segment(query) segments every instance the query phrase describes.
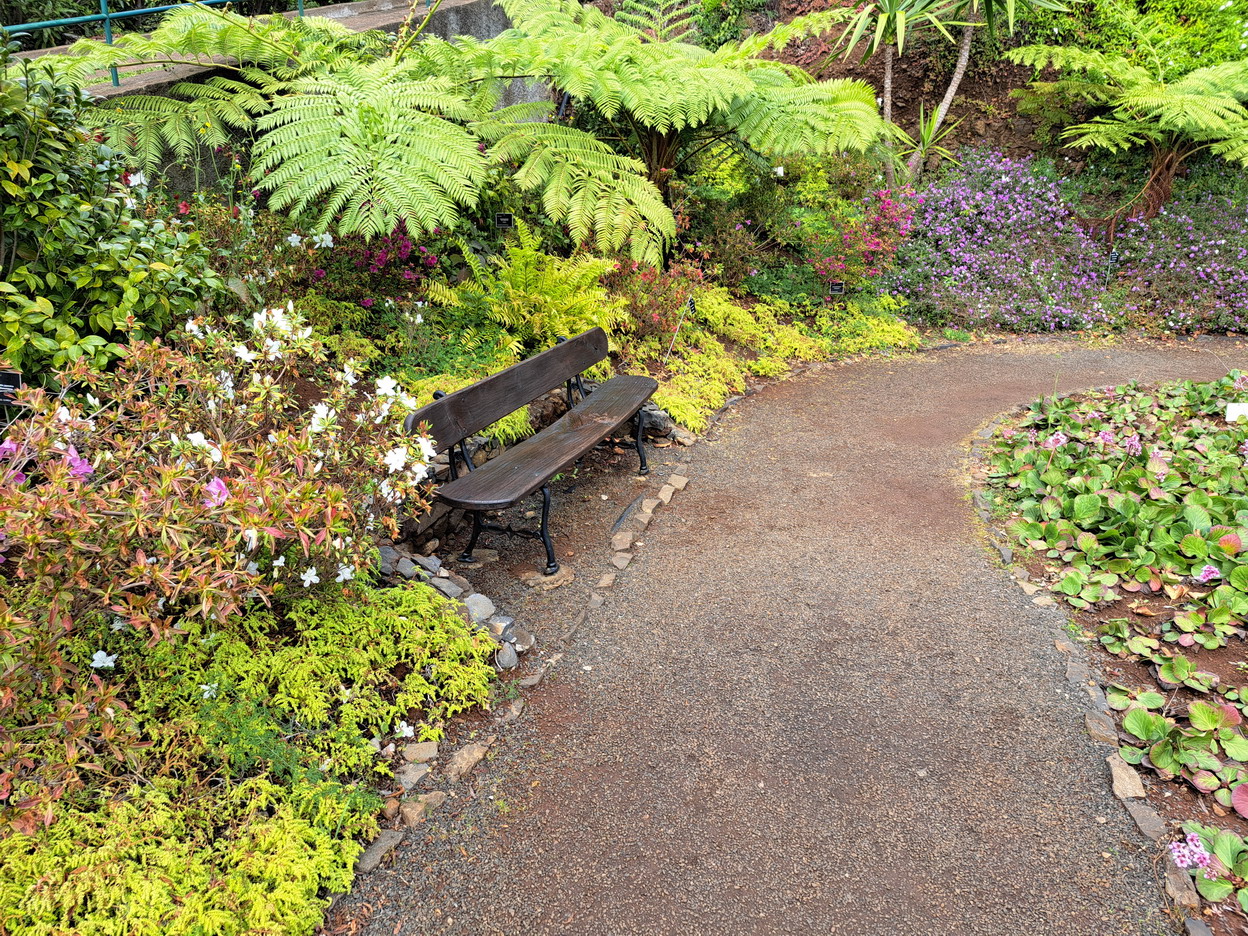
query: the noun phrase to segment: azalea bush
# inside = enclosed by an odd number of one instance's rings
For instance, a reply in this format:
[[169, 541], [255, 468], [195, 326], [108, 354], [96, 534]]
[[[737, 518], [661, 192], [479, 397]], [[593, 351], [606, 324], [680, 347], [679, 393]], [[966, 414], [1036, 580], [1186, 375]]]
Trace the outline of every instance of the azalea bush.
[[816, 273], [828, 282], [839, 282], [851, 289], [857, 289], [879, 279], [893, 267], [899, 247], [911, 232], [916, 205], [922, 205], [922, 198], [915, 199], [911, 193], [880, 189], [872, 192], [858, 203], [839, 202], [840, 211], [820, 218], [807, 218], [800, 228], [805, 253], [810, 256]]
[[1050, 163], [1032, 159], [1012, 159], [982, 148], [961, 153], [961, 163], [932, 176], [921, 189], [922, 202], [913, 219], [913, 234], [900, 247], [892, 287], [908, 299], [912, 316], [929, 323], [1046, 332], [1059, 330], [1113, 327], [1122, 322], [1119, 304], [1107, 290], [1111, 270], [1105, 249], [1078, 226]]
[[101, 375], [83, 361], [57, 376], [72, 392], [24, 391], [25, 412], [0, 445], [0, 552], [11, 595], [0, 607], [0, 818], [21, 827], [51, 819], [51, 802], [83, 783], [83, 772], [126, 763], [140, 742], [131, 716], [108, 677], [116, 670], [116, 655], [101, 648], [82, 666], [67, 659], [63, 643], [83, 622], [101, 621], [153, 643], [180, 633], [191, 619], [225, 627], [255, 602], [277, 605], [313, 590], [340, 591], [373, 565], [373, 530], [397, 532], [396, 513], [422, 509], [421, 487], [433, 446], [423, 437], [399, 442], [399, 425], [414, 404], [389, 377], [363, 387], [348, 367], [322, 384], [310, 379], [323, 354], [297, 313], [278, 308], [256, 312], [243, 339], [190, 319], [176, 346], [133, 344], [113, 371]]

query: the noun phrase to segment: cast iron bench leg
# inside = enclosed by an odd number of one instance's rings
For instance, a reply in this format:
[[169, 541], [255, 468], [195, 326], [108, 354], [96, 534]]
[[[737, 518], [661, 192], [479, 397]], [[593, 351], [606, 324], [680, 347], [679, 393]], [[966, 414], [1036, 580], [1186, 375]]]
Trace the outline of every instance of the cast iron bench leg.
[[469, 542], [463, 552], [459, 557], [458, 562], [466, 564], [474, 563], [477, 561], [473, 554], [474, 549], [482, 529], [481, 511], [472, 511], [473, 521], [473, 526]]
[[556, 560], [548, 523], [551, 504], [551, 495], [548, 482], [541, 489], [543, 501], [540, 532], [542, 541], [545, 547], [547, 558], [547, 563], [545, 574], [549, 576], [554, 574], [561, 568]]
[[643, 441], [646, 415], [644, 410], [638, 410], [637, 417], [637, 427], [635, 441], [635, 445], [639, 456], [640, 464], [639, 474], [644, 475], [649, 473], [650, 469], [647, 462], [647, 458]]

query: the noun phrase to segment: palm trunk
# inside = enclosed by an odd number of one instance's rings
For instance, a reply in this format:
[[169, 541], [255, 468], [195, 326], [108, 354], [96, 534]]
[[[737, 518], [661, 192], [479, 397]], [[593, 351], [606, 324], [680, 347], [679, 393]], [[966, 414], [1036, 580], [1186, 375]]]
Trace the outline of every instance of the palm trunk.
[[[892, 124], [892, 98], [894, 47], [890, 44], [884, 47], [884, 69], [882, 115], [886, 124]], [[893, 144], [891, 138], [885, 142], [888, 157], [885, 163], [885, 173], [887, 182], [890, 189], [896, 188], [895, 168], [892, 157]]]
[[[948, 87], [935, 115], [930, 136], [934, 142], [938, 130], [946, 116], [963, 78], [968, 65], [976, 22], [969, 22], [964, 25], [960, 43], [958, 59]], [[921, 148], [916, 148], [908, 163], [909, 174], [912, 181], [917, 179], [921, 172], [923, 159], [925, 154]]]

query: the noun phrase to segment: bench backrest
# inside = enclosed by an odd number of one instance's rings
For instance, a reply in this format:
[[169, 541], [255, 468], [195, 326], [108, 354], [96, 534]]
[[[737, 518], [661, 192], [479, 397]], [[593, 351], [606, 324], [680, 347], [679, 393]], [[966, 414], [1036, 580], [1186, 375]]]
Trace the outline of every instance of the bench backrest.
[[608, 350], [607, 334], [600, 328], [595, 328], [507, 368], [478, 382], [432, 402], [409, 415], [404, 424], [405, 432], [412, 433], [424, 422], [430, 425], [436, 451], [441, 452], [499, 420], [545, 393], [558, 387], [606, 357]]

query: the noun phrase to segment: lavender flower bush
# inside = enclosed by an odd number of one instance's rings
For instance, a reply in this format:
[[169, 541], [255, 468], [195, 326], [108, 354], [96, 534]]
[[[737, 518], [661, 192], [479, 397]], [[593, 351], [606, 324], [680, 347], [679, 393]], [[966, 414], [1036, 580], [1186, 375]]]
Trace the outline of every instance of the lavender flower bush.
[[1020, 331], [1048, 331], [1113, 326], [1120, 321], [1119, 305], [1107, 293], [1108, 266], [1103, 249], [1077, 226], [1050, 163], [1029, 159], [1011, 159], [985, 149], [963, 152], [960, 165], [954, 165], [925, 187], [911, 238], [900, 247], [895, 290], [907, 296], [915, 315], [933, 324], [961, 323]]

